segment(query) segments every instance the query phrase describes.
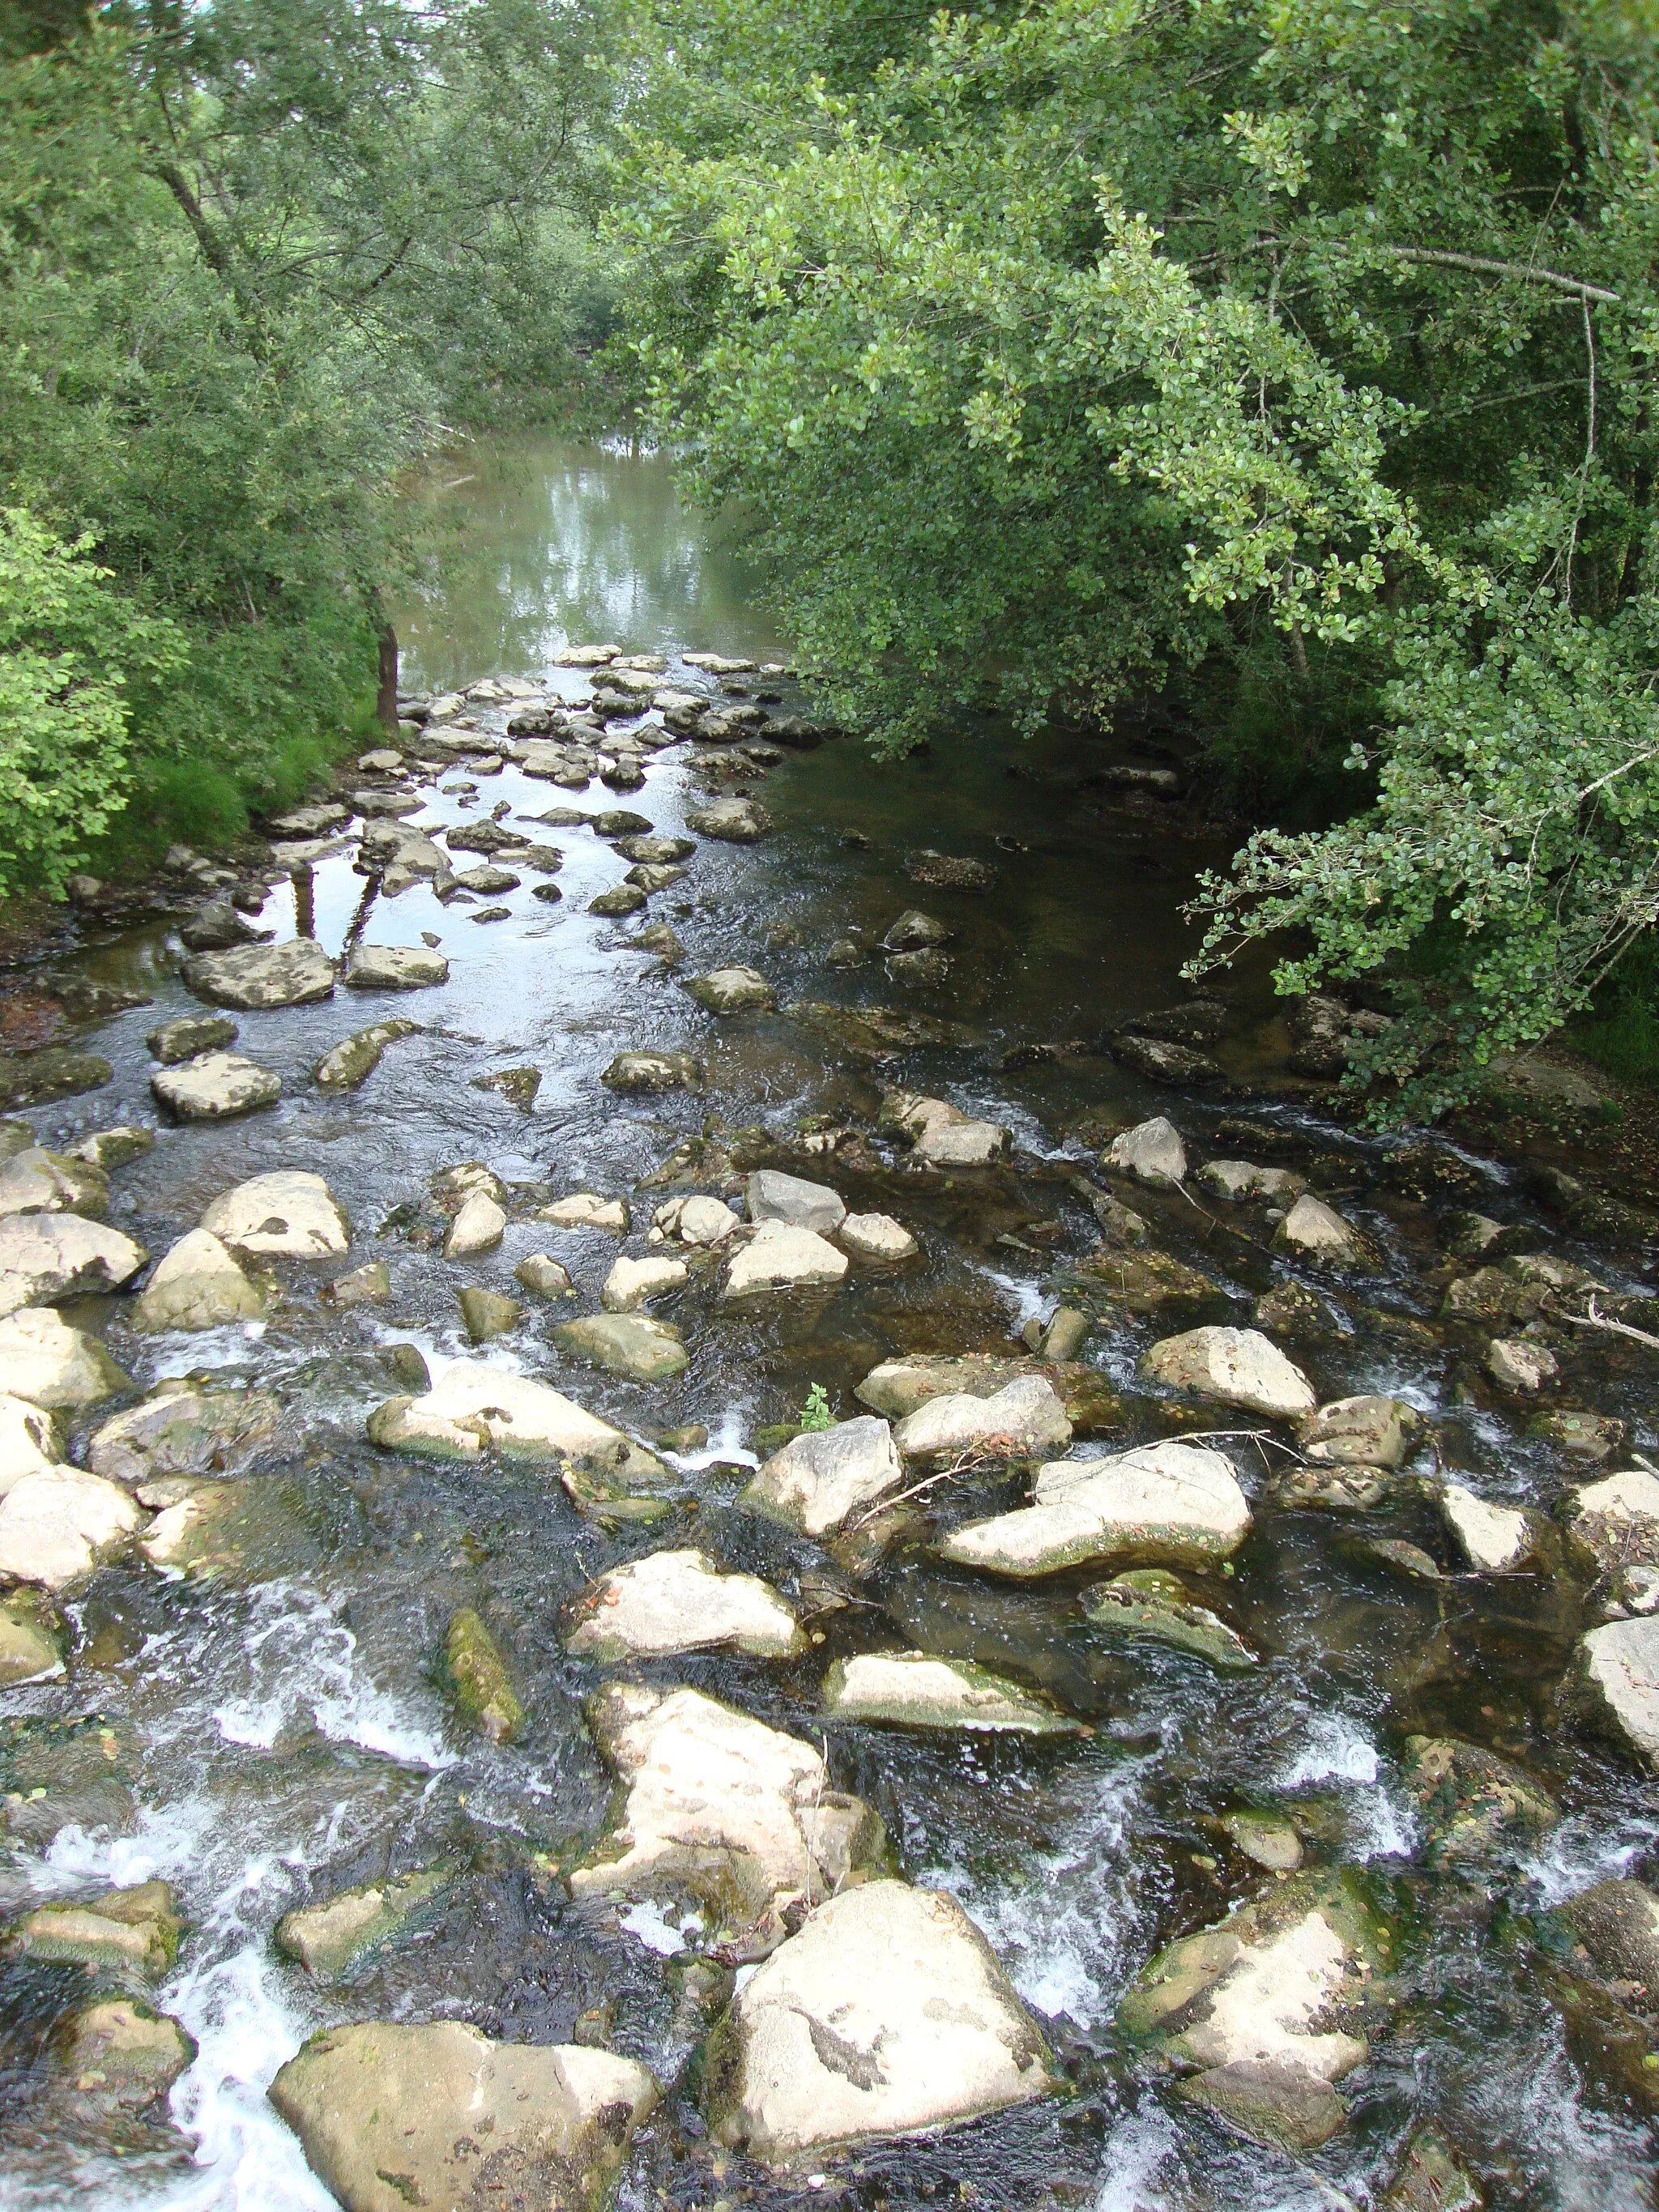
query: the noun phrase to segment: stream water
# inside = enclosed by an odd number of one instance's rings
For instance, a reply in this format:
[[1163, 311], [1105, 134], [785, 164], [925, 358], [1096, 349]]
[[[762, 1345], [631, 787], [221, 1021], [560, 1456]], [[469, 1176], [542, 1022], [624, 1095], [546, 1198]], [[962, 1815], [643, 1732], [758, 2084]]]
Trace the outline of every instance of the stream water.
[[[678, 2083], [636, 2142], [618, 2203], [728, 2209], [799, 2201], [804, 2187], [703, 2138], [667, 1919], [576, 1912], [550, 1868], [570, 1838], [601, 1826], [611, 1787], [581, 1710], [605, 1671], [562, 1651], [560, 1610], [604, 1565], [688, 1541], [793, 1594], [823, 1565], [815, 1547], [731, 1509], [762, 1427], [793, 1419], [815, 1383], [842, 1418], [869, 1369], [897, 1352], [1017, 1351], [1021, 1327], [1054, 1310], [1055, 1268], [1096, 1243], [1088, 1127], [1170, 1112], [1196, 1152], [1299, 1161], [1388, 1255], [1383, 1278], [1338, 1291], [1334, 1333], [1297, 1351], [1322, 1397], [1388, 1391], [1431, 1416], [1439, 1462], [1489, 1498], [1548, 1507], [1582, 1473], [1469, 1375], [1467, 1347], [1435, 1325], [1437, 1200], [1389, 1173], [1390, 1152], [1260, 1087], [1285, 1038], [1262, 974], [1231, 977], [1230, 1097], [1149, 1086], [1106, 1053], [1108, 1032], [1184, 996], [1182, 898], [1224, 850], [1187, 812], [1090, 782], [1095, 767], [1157, 756], [1060, 734], [1022, 745], [987, 719], [902, 766], [877, 769], [848, 737], [740, 773], [776, 824], [757, 845], [701, 843], [684, 875], [634, 921], [586, 912], [625, 864], [586, 827], [533, 831], [563, 848], [557, 905], [517, 890], [492, 925], [415, 885], [388, 901], [339, 852], [270, 892], [262, 927], [416, 946], [430, 932], [452, 963], [443, 988], [242, 1015], [240, 1048], [283, 1079], [273, 1111], [160, 1129], [155, 1148], [115, 1174], [112, 1220], [159, 1254], [233, 1182], [282, 1166], [323, 1173], [356, 1225], [352, 1260], [389, 1263], [390, 1301], [338, 1314], [315, 1296], [331, 1268], [284, 1267], [290, 1297], [270, 1322], [191, 1336], [138, 1337], [112, 1298], [73, 1307], [141, 1384], [199, 1370], [276, 1392], [285, 1427], [250, 1478], [233, 1562], [214, 1577], [172, 1578], [124, 1561], [70, 1595], [68, 1674], [0, 1697], [6, 1747], [57, 1746], [64, 1763], [9, 1799], [0, 1907], [159, 1877], [173, 1883], [189, 1932], [155, 1999], [199, 2045], [170, 2102], [178, 2135], [112, 2148], [58, 2125], [49, 2094], [54, 2024], [85, 1989], [76, 1968], [0, 1962], [0, 2204], [191, 2212], [324, 2212], [332, 2203], [264, 2094], [313, 2028], [343, 2019], [460, 2017], [507, 2039], [556, 2042], [605, 2004], [614, 2045]], [[1577, 2064], [1540, 1973], [1529, 1917], [1590, 1881], [1646, 1867], [1655, 1790], [1631, 1758], [1576, 1723], [1556, 1696], [1580, 1626], [1577, 1586], [1555, 1577], [1401, 1578], [1354, 1540], [1367, 1531], [1448, 1552], [1434, 1514], [1413, 1494], [1368, 1520], [1267, 1504], [1264, 1452], [1227, 1445], [1260, 1511], [1231, 1572], [1193, 1583], [1262, 1656], [1245, 1675], [1092, 1632], [1075, 1608], [1084, 1572], [1007, 1585], [942, 1565], [926, 1524], [872, 1566], [803, 1662], [704, 1657], [649, 1665], [824, 1746], [835, 1778], [882, 1812], [908, 1875], [953, 1891], [1053, 2033], [1069, 2093], [926, 2141], [872, 2146], [826, 2163], [813, 2202], [1182, 2212], [1377, 2203], [1413, 2124], [1431, 2118], [1501, 2207], [1626, 2212], [1656, 2203], [1649, 2127]], [[678, 508], [661, 460], [528, 440], [469, 451], [420, 493], [444, 523], [428, 579], [397, 617], [410, 691], [524, 677], [569, 700], [588, 687], [551, 657], [571, 640], [678, 658], [684, 650], [787, 660], [735, 554]], [[1291, 1811], [1316, 1862], [1372, 1869], [1398, 1916], [1400, 2001], [1346, 2090], [1351, 2125], [1304, 2160], [1249, 2144], [1168, 2092], [1113, 2027], [1118, 1998], [1152, 1953], [1272, 1879], [1218, 1838], [1217, 1816], [1241, 1805]], [[684, 1330], [690, 1366], [673, 1386], [635, 1385], [560, 1361], [535, 1308], [520, 1330], [475, 1352], [454, 1304], [464, 1283], [508, 1291], [526, 1253], [555, 1252], [592, 1310], [617, 1240], [533, 1222], [533, 1205], [566, 1190], [625, 1195], [711, 1116], [916, 1233], [922, 1258], [901, 1273], [854, 1270], [837, 1293], [734, 1313], [691, 1291], [655, 1309]], [[390, 1390], [374, 1355], [393, 1342], [540, 1374], [639, 1436], [702, 1423], [670, 1519], [606, 1534], [533, 1469], [398, 1460], [367, 1442], [364, 1418]], [[828, 1660], [875, 1645], [973, 1658], [1048, 1692], [1095, 1732], [1050, 1743], [823, 1724], [818, 1690]], [[43, 1144], [156, 1117], [145, 1033], [191, 1012], [174, 928], [161, 916], [100, 932], [54, 968], [149, 995], [83, 1040], [114, 1066], [110, 1085], [29, 1115]], [[1460, 1869], [1431, 1863], [1399, 1764], [1412, 1731], [1466, 1736], [1527, 1764], [1565, 1814], [1541, 1843]], [[440, 1913], [338, 1990], [316, 1989], [270, 1942], [283, 1912], [349, 1884], [441, 1858], [464, 1868]], [[804, 1157], [802, 1120], [871, 1132], [884, 1084], [899, 1080], [1014, 1130], [1010, 1165], [951, 1176], [912, 1171], [882, 1146]], [[905, 1006], [962, 1027], [879, 1066], [787, 1012], [712, 1019], [679, 979], [738, 962], [763, 970], [780, 1002]], [[1177, 1195], [1146, 1195], [1155, 1240], [1214, 1283], [1203, 1319], [1236, 1319], [1297, 1268]], [[477, 1607], [507, 1655], [529, 1720], [511, 1746], [483, 1742], [450, 1709], [437, 1662], [455, 1607]], [[438, 1170], [484, 1160], [520, 1199], [499, 1252], [451, 1264], [406, 1231]], [[1103, 1451], [1194, 1424], [1135, 1374], [1139, 1354], [1181, 1320], [1120, 1315], [1081, 1353], [1124, 1398]], [[930, 994], [824, 959], [851, 931], [872, 944], [912, 905], [947, 924], [953, 968]], [[534, 815], [571, 796], [515, 769], [472, 779], [462, 764], [421, 784], [420, 825]], [[1460, 1159], [1456, 1196], [1620, 1284], [1618, 1267], [1544, 1223], [1509, 1169]], [[390, 1010], [421, 1022], [356, 1093], [319, 1092], [309, 1071], [343, 1036]], [[653, 755], [641, 790], [571, 802], [627, 806], [678, 835], [702, 774], [684, 744]], [[696, 1051], [708, 1069], [702, 1090], [618, 1100], [599, 1075], [633, 1048]], [[1577, 1401], [1654, 1431], [1639, 1352], [1575, 1372]], [[905, 870], [920, 847], [994, 867], [988, 895], [922, 888]], [[944, 1526], [1017, 1502], [1018, 1485], [988, 1476], [932, 1501]], [[672, 921], [688, 957], [673, 970], [630, 942], [641, 921]], [[528, 1064], [542, 1079], [528, 1112], [475, 1079]], [[112, 1802], [81, 1796], [91, 1735]]]

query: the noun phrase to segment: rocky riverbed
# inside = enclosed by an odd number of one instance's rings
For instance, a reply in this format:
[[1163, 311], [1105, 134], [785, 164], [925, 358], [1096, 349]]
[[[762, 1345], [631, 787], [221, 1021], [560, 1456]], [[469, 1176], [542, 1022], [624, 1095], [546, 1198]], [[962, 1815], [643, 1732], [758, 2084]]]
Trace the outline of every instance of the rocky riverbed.
[[[1377, 1008], [1320, 1000], [1289, 1031], [1256, 985], [1124, 1005], [1109, 947], [1055, 944], [1034, 886], [1060, 870], [1062, 909], [1125, 840], [1187, 836], [1176, 771], [1109, 762], [1060, 829], [1043, 785], [1015, 786], [997, 832], [935, 787], [904, 836], [875, 839], [842, 811], [834, 744], [781, 665], [601, 643], [404, 707], [401, 730], [234, 869], [178, 853], [160, 890], [81, 884], [76, 938], [17, 980], [0, 1127], [0, 2108], [7, 2204], [234, 2207], [905, 2205], [1651, 2206], [1659, 2078], [1659, 1894], [1649, 1888], [1659, 1735], [1659, 1497], [1649, 1214], [1595, 1179], [1596, 1148], [1356, 1135], [1330, 1086]], [[1573, 1084], [1540, 1064], [1515, 1082], [1559, 1107]]]

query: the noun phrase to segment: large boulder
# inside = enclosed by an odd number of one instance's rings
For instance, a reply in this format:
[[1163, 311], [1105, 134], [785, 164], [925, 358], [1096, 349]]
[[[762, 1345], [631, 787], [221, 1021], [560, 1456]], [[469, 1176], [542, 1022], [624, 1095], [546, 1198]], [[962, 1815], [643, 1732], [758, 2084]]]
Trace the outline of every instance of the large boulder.
[[903, 1482], [903, 1469], [887, 1421], [862, 1415], [818, 1431], [803, 1431], [770, 1457], [756, 1474], [738, 1499], [739, 1506], [816, 1538], [835, 1531], [854, 1513], [873, 1505]]
[[1020, 1685], [971, 1662], [910, 1651], [861, 1654], [833, 1663], [824, 1680], [824, 1711], [830, 1718], [902, 1726], [1044, 1736], [1078, 1734], [1084, 1725]]
[[722, 1572], [707, 1553], [691, 1548], [655, 1553], [605, 1573], [573, 1607], [566, 1650], [606, 1662], [724, 1648], [763, 1657], [791, 1657], [806, 1650], [806, 1640], [788, 1603], [766, 1583], [753, 1576]]
[[315, 941], [301, 939], [275, 945], [252, 945], [198, 955], [185, 963], [182, 976], [190, 989], [210, 1003], [237, 1010], [264, 1010], [317, 1002], [332, 996], [336, 977], [335, 964]]
[[952, 1897], [885, 1879], [848, 1889], [821, 1906], [741, 1990], [710, 2043], [706, 2074], [708, 2114], [714, 2137], [778, 2166], [832, 2147], [936, 2129], [1033, 2100], [1055, 2082], [1046, 2043], [984, 1939]]
[[1659, 1617], [1649, 1615], [1609, 1621], [1584, 1636], [1579, 1648], [1579, 1662], [1586, 1686], [1613, 1732], [1651, 1763], [1659, 1764]]
[[1143, 1376], [1251, 1412], [1271, 1416], [1295, 1416], [1312, 1412], [1317, 1397], [1306, 1376], [1264, 1335], [1254, 1330], [1211, 1325], [1154, 1343], [1139, 1364]]
[[140, 1403], [112, 1416], [93, 1434], [87, 1452], [92, 1472], [132, 1488], [170, 1478], [195, 1478], [243, 1469], [278, 1432], [283, 1413], [276, 1398], [265, 1392], [206, 1389], [196, 1382], [174, 1377], [158, 1383]]
[[776, 1220], [767, 1220], [734, 1252], [727, 1268], [721, 1294], [725, 1300], [735, 1300], [759, 1292], [837, 1285], [845, 1276], [849, 1264], [847, 1256], [815, 1232]]
[[1131, 2035], [1151, 2043], [1172, 2063], [1199, 2070], [1180, 2093], [1212, 2107], [1244, 2130], [1305, 2150], [1326, 2140], [1346, 2122], [1346, 2110], [1331, 2085], [1365, 2061], [1368, 2045], [1358, 2029], [1374, 1978], [1388, 1963], [1388, 1937], [1354, 1876], [1338, 1873], [1294, 1875], [1260, 1899], [1241, 1905], [1220, 1923], [1176, 1942], [1151, 1962], [1120, 2008], [1120, 2021]]
[[896, 1446], [905, 1457], [931, 1457], [969, 1452], [997, 1458], [1026, 1457], [1070, 1443], [1073, 1429], [1062, 1401], [1048, 1380], [1036, 1375], [1019, 1377], [986, 1398], [962, 1392], [933, 1397], [900, 1421], [894, 1435]]
[[1100, 1460], [1054, 1462], [1038, 1474], [1031, 1506], [957, 1529], [940, 1546], [943, 1556], [957, 1563], [1018, 1578], [1038, 1577], [1093, 1560], [1115, 1559], [1147, 1565], [1207, 1566], [1231, 1556], [1249, 1528], [1251, 1514], [1230, 1462], [1219, 1452], [1191, 1443], [1163, 1441]]
[[281, 1096], [281, 1078], [274, 1072], [238, 1055], [221, 1051], [204, 1054], [174, 1066], [157, 1068], [150, 1076], [150, 1088], [157, 1101], [183, 1120], [216, 1120], [230, 1118], [274, 1105]]
[[136, 1304], [132, 1316], [134, 1326], [143, 1331], [200, 1330], [263, 1317], [265, 1297], [216, 1235], [200, 1228], [177, 1241], [159, 1262]]
[[991, 1165], [1004, 1157], [1012, 1144], [1012, 1131], [1002, 1126], [967, 1115], [945, 1101], [919, 1094], [894, 1092], [883, 1102], [881, 1127], [909, 1141], [912, 1158], [935, 1167], [974, 1167]]
[[352, 948], [343, 977], [347, 988], [356, 990], [407, 990], [442, 985], [448, 981], [449, 963], [445, 956], [428, 948], [358, 944]]
[[1122, 1132], [1109, 1145], [1102, 1161], [1109, 1170], [1131, 1176], [1153, 1187], [1178, 1187], [1184, 1182], [1188, 1170], [1188, 1158], [1182, 1137], [1167, 1118], [1159, 1115]]
[[552, 1331], [553, 1340], [562, 1353], [595, 1367], [641, 1382], [665, 1382], [684, 1372], [690, 1358], [678, 1329], [647, 1316], [630, 1312], [584, 1316], [560, 1325]]
[[623, 1795], [611, 1833], [568, 1880], [576, 1897], [620, 1895], [647, 1900], [670, 1892], [689, 1895], [702, 1905], [709, 1925], [744, 1931], [745, 1945], [757, 1956], [784, 1936], [784, 1908], [820, 1903], [855, 1873], [879, 1861], [886, 1847], [881, 1821], [863, 1801], [833, 1789], [819, 1751], [694, 1690], [617, 1682], [599, 1693], [590, 1711], [594, 1736], [617, 1777]]
[[70, 1326], [52, 1309], [25, 1307], [0, 1320], [0, 1377], [9, 1394], [46, 1408], [82, 1408], [131, 1387], [131, 1379], [118, 1368], [97, 1339]]
[[776, 1170], [759, 1170], [749, 1176], [744, 1195], [749, 1218], [754, 1224], [774, 1221], [825, 1236], [833, 1235], [847, 1218], [847, 1206], [835, 1190]]
[[351, 1224], [322, 1176], [313, 1173], [285, 1170], [260, 1175], [240, 1184], [212, 1202], [202, 1215], [199, 1225], [240, 1251], [270, 1257], [319, 1258], [343, 1254], [349, 1249]]
[[0, 1580], [29, 1583], [56, 1591], [79, 1581], [123, 1546], [144, 1522], [144, 1514], [124, 1489], [96, 1474], [65, 1464], [25, 1474], [0, 1500]]
[[644, 2065], [606, 2051], [579, 2045], [520, 2045], [493, 2042], [471, 2024], [452, 2020], [421, 2024], [363, 2022], [318, 2032], [277, 2073], [268, 2092], [272, 2104], [298, 2136], [312, 2169], [347, 2212], [408, 2212], [410, 2205], [447, 2209], [501, 2202], [538, 2212], [593, 2212], [608, 2199], [634, 2132], [656, 2101], [656, 2083]]
[[96, 1165], [38, 1146], [30, 1146], [18, 1152], [0, 1167], [0, 1218], [48, 1212], [70, 1212], [90, 1217], [100, 1216], [108, 1206], [109, 1188], [106, 1176]]
[[73, 1214], [35, 1214], [0, 1220], [0, 1316], [26, 1306], [43, 1306], [70, 1296], [109, 1291], [123, 1285], [143, 1266], [147, 1256], [143, 1248], [118, 1231]]

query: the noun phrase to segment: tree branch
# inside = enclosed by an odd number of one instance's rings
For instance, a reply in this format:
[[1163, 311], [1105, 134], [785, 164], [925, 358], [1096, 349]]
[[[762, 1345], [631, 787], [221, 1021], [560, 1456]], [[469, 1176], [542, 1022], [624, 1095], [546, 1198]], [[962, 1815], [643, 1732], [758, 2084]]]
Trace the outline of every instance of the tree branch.
[[216, 274], [229, 277], [229, 260], [222, 244], [205, 216], [202, 205], [177, 163], [168, 159], [155, 162], [154, 173], [168, 187], [192, 229], [204, 260]]
[[1389, 245], [1379, 249], [1404, 261], [1462, 269], [1479, 273], [1508, 277], [1553, 289], [1572, 297], [1589, 301], [1619, 304], [1620, 295], [1566, 275], [1530, 265], [1453, 252]]

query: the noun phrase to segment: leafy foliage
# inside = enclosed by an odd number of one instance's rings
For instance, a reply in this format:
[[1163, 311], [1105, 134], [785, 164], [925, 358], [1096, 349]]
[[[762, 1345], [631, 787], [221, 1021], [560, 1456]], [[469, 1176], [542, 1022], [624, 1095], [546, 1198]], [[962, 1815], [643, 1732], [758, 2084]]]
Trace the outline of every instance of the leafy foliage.
[[1022, 715], [1108, 712], [1128, 693], [1160, 687], [1205, 710], [1220, 759], [1292, 816], [1301, 780], [1345, 818], [1261, 834], [1200, 899], [1212, 959], [1249, 939], [1295, 931], [1281, 988], [1385, 972], [1402, 1011], [1358, 1077], [1388, 1076], [1395, 1112], [1436, 1111], [1465, 1094], [1488, 1060], [1558, 1026], [1659, 913], [1653, 385], [1659, 336], [1659, 22], [1649, 0], [1032, 0], [933, 16], [835, 0], [684, 0], [661, 11], [649, 94], [633, 118], [629, 323], [657, 417], [703, 499], [745, 501], [805, 662], [883, 751], [900, 750], [989, 695]]

